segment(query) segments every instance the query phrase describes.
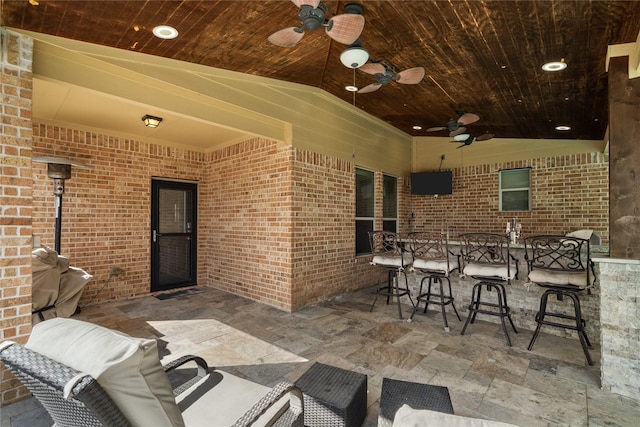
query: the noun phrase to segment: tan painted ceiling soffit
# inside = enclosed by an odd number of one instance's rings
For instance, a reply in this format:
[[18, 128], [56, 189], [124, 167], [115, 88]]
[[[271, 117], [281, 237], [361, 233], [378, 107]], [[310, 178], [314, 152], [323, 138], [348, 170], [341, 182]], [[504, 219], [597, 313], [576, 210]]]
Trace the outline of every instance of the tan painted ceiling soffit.
[[[366, 151], [382, 152], [399, 148], [402, 153], [410, 148], [411, 136], [321, 89], [304, 85], [163, 58], [34, 33], [21, 31], [36, 40], [34, 72], [41, 77], [87, 88], [113, 96], [151, 105], [163, 110], [172, 110], [179, 114], [217, 123], [224, 127], [285, 142], [301, 148], [352, 160], [354, 151], [359, 151], [359, 159], [370, 157], [371, 166], [383, 160]], [[401, 154], [394, 169], [407, 170], [406, 154]]]
[[608, 47], [606, 59], [606, 70], [608, 71], [610, 59], [613, 57], [628, 56], [629, 58], [628, 62], [629, 76], [630, 79], [640, 77], [640, 32], [635, 42], [615, 45], [609, 45]]
[[[175, 80], [155, 78], [153, 73], [143, 73], [123, 67], [118, 64], [67, 49], [36, 38], [34, 44], [34, 57], [33, 72], [36, 77], [62, 82], [166, 110], [214, 123], [220, 126], [281, 141], [285, 139], [284, 123], [276, 119], [202, 93], [175, 83]], [[148, 66], [148, 71], [162, 67]]]
[[413, 142], [414, 146], [412, 150], [412, 172], [434, 171], [439, 169], [442, 155], [446, 156], [441, 166], [443, 170], [457, 168], [463, 166], [471, 166], [509, 162], [587, 153], [604, 153], [608, 142], [601, 140], [529, 139], [495, 138], [484, 141], [475, 141], [470, 145], [459, 149], [460, 143], [452, 143], [449, 137], [416, 137]]

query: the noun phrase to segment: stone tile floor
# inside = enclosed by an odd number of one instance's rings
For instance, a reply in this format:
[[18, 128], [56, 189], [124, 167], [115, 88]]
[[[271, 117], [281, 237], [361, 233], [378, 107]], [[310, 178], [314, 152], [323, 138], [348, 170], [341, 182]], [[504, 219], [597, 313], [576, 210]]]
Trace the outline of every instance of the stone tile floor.
[[[316, 361], [363, 373], [368, 376], [368, 413], [365, 426], [372, 427], [377, 424], [380, 389], [383, 377], [448, 386], [456, 414], [511, 423], [522, 426], [640, 426], [640, 402], [603, 391], [599, 387], [599, 346], [590, 351], [596, 366], [588, 367], [578, 341], [543, 333], [530, 353], [526, 348], [532, 333], [522, 329], [518, 335], [510, 331], [513, 347], [507, 348], [500, 325], [482, 320], [481, 314], [461, 337], [462, 324], [452, 314], [448, 315], [451, 332], [444, 332], [440, 311], [419, 312], [411, 323], [406, 322], [411, 306], [404, 305], [405, 320], [398, 319], [396, 304], [385, 305], [380, 299], [372, 313], [369, 309], [373, 298], [371, 289], [345, 295], [313, 306], [306, 307], [292, 314], [208, 287], [197, 287], [197, 292], [163, 300], [150, 296], [86, 306], [76, 318], [96, 323], [140, 337], [154, 337], [160, 340], [161, 355], [166, 361], [187, 354], [201, 355], [211, 365], [270, 387], [283, 379], [294, 381]], [[38, 427], [52, 423], [33, 398], [2, 409], [2, 427]], [[463, 319], [466, 314], [464, 309], [459, 310]]]

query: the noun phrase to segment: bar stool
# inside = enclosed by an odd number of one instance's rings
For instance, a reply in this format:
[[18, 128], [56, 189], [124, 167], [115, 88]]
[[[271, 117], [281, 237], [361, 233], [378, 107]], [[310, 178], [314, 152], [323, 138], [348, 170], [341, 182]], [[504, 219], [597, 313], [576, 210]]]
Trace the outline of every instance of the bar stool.
[[[370, 310], [372, 312], [379, 295], [383, 295], [387, 297], [387, 304], [389, 304], [391, 298], [396, 297], [397, 301], [399, 318], [402, 319], [402, 312], [400, 300], [401, 296], [407, 295], [413, 307], [416, 308], [411, 296], [405, 269], [411, 264], [411, 254], [402, 250], [399, 237], [397, 233], [386, 231], [373, 231], [369, 233], [371, 250], [373, 257], [370, 264], [382, 267], [387, 273], [387, 283], [383, 286], [376, 288], [376, 295]], [[400, 275], [404, 276], [404, 286], [400, 286]]]
[[[448, 240], [445, 234], [437, 232], [414, 232], [409, 234], [409, 241], [411, 252], [413, 257], [412, 270], [426, 274], [421, 279], [416, 305], [408, 321], [412, 320], [421, 301], [425, 301], [424, 313], [427, 313], [429, 302], [441, 306], [445, 332], [450, 332], [445, 309], [446, 305], [451, 305], [459, 321], [461, 320], [454, 303], [449, 276], [454, 269], [460, 271], [459, 255], [455, 255], [448, 250]], [[423, 293], [424, 284], [428, 278], [427, 291]], [[447, 284], [446, 293], [443, 283], [446, 279]], [[436, 285], [439, 289], [432, 289], [432, 285]]]
[[[512, 346], [504, 318], [508, 319], [515, 333], [518, 333], [511, 317], [511, 312], [507, 299], [507, 294], [504, 284], [510, 284], [511, 280], [518, 276], [518, 261], [509, 252], [509, 240], [506, 235], [487, 233], [468, 233], [460, 236], [463, 241], [463, 258], [464, 262], [463, 275], [479, 280], [473, 287], [469, 313], [461, 333], [463, 336], [469, 324], [474, 322], [478, 313], [496, 316], [500, 317], [502, 327], [508, 346]], [[482, 290], [496, 293], [496, 302], [490, 302], [482, 299]]]
[[[576, 331], [588, 364], [594, 365], [588, 349], [592, 347], [585, 330], [586, 323], [582, 316], [579, 293], [589, 288], [595, 284], [595, 274], [594, 265], [590, 258], [590, 243], [588, 239], [573, 237], [552, 235], [525, 237], [525, 256], [528, 267], [528, 281], [546, 289], [540, 298], [540, 307], [535, 319], [537, 326], [528, 347], [531, 351], [543, 325], [547, 325]], [[573, 315], [548, 309], [548, 300], [553, 294], [558, 302], [563, 302], [566, 296], [572, 301]]]

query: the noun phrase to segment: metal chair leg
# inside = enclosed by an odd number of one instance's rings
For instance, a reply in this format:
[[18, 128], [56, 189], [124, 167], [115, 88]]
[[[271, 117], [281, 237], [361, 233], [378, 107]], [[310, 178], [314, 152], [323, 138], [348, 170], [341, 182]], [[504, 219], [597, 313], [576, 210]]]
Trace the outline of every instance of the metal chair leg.
[[588, 349], [591, 346], [590, 343], [586, 337], [586, 333], [584, 329], [585, 323], [582, 318], [581, 313], [581, 309], [579, 299], [577, 295], [573, 292], [567, 292], [566, 295], [572, 299], [574, 304], [574, 309], [576, 321], [576, 327], [582, 348], [588, 363], [590, 366], [594, 365]]

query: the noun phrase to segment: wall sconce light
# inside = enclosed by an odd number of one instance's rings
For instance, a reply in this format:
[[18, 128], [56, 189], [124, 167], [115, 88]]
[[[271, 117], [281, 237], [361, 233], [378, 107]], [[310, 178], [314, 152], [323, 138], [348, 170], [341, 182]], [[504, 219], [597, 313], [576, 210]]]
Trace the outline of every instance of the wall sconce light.
[[141, 118], [144, 123], [146, 127], [155, 128], [157, 128], [162, 120], [164, 120], [160, 117], [153, 116], [149, 115], [145, 115]]

